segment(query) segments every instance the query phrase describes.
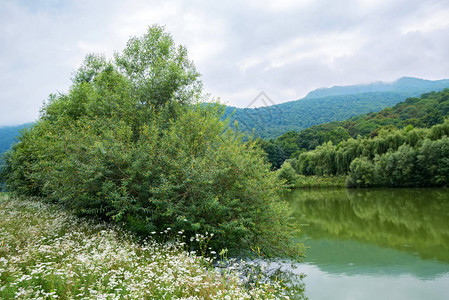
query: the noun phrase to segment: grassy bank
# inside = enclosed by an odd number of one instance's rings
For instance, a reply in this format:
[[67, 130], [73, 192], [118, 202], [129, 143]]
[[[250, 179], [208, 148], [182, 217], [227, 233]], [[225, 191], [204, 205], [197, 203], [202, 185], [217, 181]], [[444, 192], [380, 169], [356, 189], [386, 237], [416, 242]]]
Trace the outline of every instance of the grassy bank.
[[68, 212], [62, 212], [55, 207], [37, 202], [12, 199], [4, 194], [0, 194], [0, 299], [53, 299], [244, 299], [272, 299], [285, 298], [282, 287], [274, 282], [258, 285], [244, 287], [240, 274], [235, 271], [219, 271], [211, 267], [211, 260], [194, 255], [182, 249], [182, 243], [157, 243], [151, 240], [137, 243], [132, 235], [104, 224], [96, 224], [80, 219]]
[[333, 176], [327, 177], [317, 176], [313, 176], [297, 175], [293, 184], [293, 188], [328, 188], [345, 187], [346, 176]]

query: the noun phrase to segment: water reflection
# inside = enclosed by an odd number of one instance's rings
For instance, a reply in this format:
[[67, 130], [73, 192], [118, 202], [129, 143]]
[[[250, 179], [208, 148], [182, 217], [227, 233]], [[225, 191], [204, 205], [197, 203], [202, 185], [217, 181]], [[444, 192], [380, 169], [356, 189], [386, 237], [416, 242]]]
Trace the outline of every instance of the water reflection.
[[310, 248], [307, 252], [306, 263], [299, 266], [299, 272], [305, 272], [306, 294], [312, 299], [379, 299], [379, 295], [386, 295], [380, 299], [421, 299], [432, 296], [428, 299], [447, 299], [446, 289], [449, 284], [449, 189], [371, 189], [357, 190], [335, 189], [307, 189], [294, 191], [287, 196], [296, 217], [309, 226], [302, 227], [302, 237]]
[[323, 239], [358, 241], [368, 244], [399, 250], [419, 255], [422, 259], [434, 259], [442, 262], [449, 263], [449, 189], [412, 189], [348, 190], [344, 189], [332, 190], [310, 190], [295, 190], [288, 196], [294, 211], [294, 216], [309, 225], [303, 228], [303, 233], [314, 240]]

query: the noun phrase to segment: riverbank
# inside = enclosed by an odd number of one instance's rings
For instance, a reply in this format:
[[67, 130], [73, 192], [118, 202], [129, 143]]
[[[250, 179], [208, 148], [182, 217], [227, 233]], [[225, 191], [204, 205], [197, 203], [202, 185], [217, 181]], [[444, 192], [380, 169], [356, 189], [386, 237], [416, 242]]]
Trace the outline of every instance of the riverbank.
[[292, 188], [344, 188], [345, 186], [346, 176], [330, 176], [326, 177], [320, 176], [313, 176], [297, 175], [293, 184]]
[[65, 212], [54, 206], [37, 202], [12, 199], [5, 194], [0, 194], [0, 298], [5, 299], [21, 298], [100, 299], [253, 299], [265, 299], [284, 298], [281, 285], [273, 282], [245, 287], [239, 272], [228, 270], [224, 273], [212, 267], [211, 259], [197, 256], [182, 249], [183, 243], [177, 242], [157, 243], [151, 240], [138, 243], [132, 235], [117, 228], [80, 219], [69, 212]]

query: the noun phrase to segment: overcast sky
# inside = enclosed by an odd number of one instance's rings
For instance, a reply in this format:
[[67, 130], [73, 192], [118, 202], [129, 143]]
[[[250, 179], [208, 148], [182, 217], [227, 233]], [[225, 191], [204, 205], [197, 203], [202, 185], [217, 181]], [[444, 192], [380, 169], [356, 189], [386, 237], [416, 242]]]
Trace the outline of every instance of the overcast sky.
[[130, 37], [142, 35], [150, 24], [164, 24], [178, 44], [185, 45], [202, 78], [206, 92], [230, 105], [246, 107], [262, 90], [276, 103], [299, 99], [314, 88], [394, 80], [405, 75], [428, 79], [449, 78], [449, 0], [300, 0], [194, 1], [46, 0], [0, 0], [0, 126], [18, 124], [34, 120], [38, 117], [39, 109], [50, 93], [68, 91], [71, 75], [88, 53], [103, 53], [110, 58], [115, 51], [121, 51]]

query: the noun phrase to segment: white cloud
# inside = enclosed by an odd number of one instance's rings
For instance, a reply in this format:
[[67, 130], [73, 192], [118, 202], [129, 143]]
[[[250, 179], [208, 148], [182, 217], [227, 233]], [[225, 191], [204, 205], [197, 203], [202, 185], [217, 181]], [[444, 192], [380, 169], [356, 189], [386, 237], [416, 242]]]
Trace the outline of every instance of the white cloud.
[[186, 46], [202, 77], [206, 91], [230, 104], [244, 107], [263, 90], [277, 103], [302, 97], [311, 89], [326, 86], [395, 79], [405, 75], [434, 79], [449, 77], [449, 43], [447, 39], [449, 32], [449, 12], [443, 0], [393, 0], [371, 1], [365, 0], [267, 1], [220, 1], [193, 0], [151, 1], [141, 0], [129, 1], [107, 0], [89, 1], [85, 0], [21, 1], [0, 0], [0, 78], [2, 85], [0, 92], [0, 125], [28, 122], [36, 118], [42, 102], [51, 93], [68, 90], [71, 74], [80, 64], [87, 53], [98, 52], [110, 57], [115, 52], [123, 49], [129, 37], [143, 34], [148, 26], [156, 23], [165, 25], [177, 43]]
[[275, 1], [267, 0], [249, 0], [249, 5], [254, 7], [260, 9], [271, 12], [282, 12], [294, 10], [305, 7], [313, 3], [314, 0], [279, 0]]
[[449, 28], [449, 9], [433, 12], [427, 15], [422, 16], [421, 18], [412, 20], [401, 28], [401, 33], [405, 34], [413, 32], [429, 33], [433, 31]]
[[307, 60], [319, 60], [327, 64], [332, 64], [340, 57], [353, 55], [358, 49], [362, 38], [353, 33], [333, 33], [320, 36], [296, 39], [289, 43], [279, 46], [273, 51], [272, 55], [269, 59], [271, 62], [269, 68], [279, 68], [292, 63]]

